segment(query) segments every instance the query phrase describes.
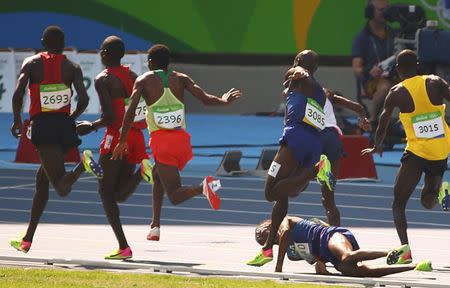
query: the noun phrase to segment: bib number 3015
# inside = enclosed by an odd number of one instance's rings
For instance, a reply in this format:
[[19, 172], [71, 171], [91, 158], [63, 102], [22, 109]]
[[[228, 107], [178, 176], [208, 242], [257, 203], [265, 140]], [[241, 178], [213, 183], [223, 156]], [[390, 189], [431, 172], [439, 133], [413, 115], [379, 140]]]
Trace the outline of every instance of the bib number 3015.
[[45, 84], [40, 86], [40, 94], [41, 110], [42, 112], [49, 111], [53, 111], [58, 110], [70, 104], [71, 100], [71, 89], [64, 84]]
[[305, 111], [305, 115], [303, 119], [304, 122], [312, 126], [321, 130], [325, 129], [325, 115], [322, 108], [315, 100], [311, 98], [307, 98], [307, 102]]
[[419, 138], [429, 139], [443, 136], [445, 132], [442, 117], [440, 111], [435, 112], [417, 115], [412, 118], [413, 127], [416, 137]]

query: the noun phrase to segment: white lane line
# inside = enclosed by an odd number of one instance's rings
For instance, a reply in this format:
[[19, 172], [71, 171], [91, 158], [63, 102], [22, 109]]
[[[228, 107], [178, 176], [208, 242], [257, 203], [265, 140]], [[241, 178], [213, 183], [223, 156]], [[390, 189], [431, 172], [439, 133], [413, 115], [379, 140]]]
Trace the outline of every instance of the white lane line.
[[[187, 223], [213, 224], [228, 225], [246, 226], [250, 224], [231, 222], [211, 221], [201, 220], [197, 220], [177, 219], [173, 219], [167, 218], [173, 221]], [[44, 214], [53, 214], [71, 216], [93, 217], [104, 218], [106, 219], [106, 216], [103, 214], [80, 213], [70, 212], [46, 211], [44, 210]], [[2, 208], [0, 211], [16, 212], [21, 213], [25, 213], [29, 214], [29, 210], [17, 209]], [[146, 217], [128, 216], [123, 216], [119, 216], [123, 219], [140, 220], [144, 220], [148, 221], [150, 219]], [[193, 209], [196, 210], [201, 210], [199, 209]], [[206, 210], [211, 210], [209, 209], [203, 209]], [[163, 219], [164, 221], [168, 219]]]
[[[217, 213], [234, 213], [243, 214], [260, 215], [264, 215], [264, 217], [269, 217], [270, 211], [265, 212], [253, 211], [247, 211], [228, 209], [222, 209], [219, 211], [214, 212]], [[106, 217], [102, 214], [77, 213], [71, 212], [44, 211], [44, 213], [64, 215], [78, 216], [101, 217]], [[366, 221], [370, 222], [385, 223], [393, 223], [393, 220], [387, 220], [367, 218], [347, 217], [341, 217], [342, 220]], [[200, 208], [182, 207], [164, 206], [163, 209], [178, 210], [185, 210], [202, 211], [211, 212], [211, 208]], [[409, 221], [408, 224], [426, 225], [430, 226], [443, 227], [450, 227], [450, 224], [443, 224], [437, 223], [423, 222]], [[213, 224], [216, 223], [233, 225], [237, 225], [239, 223], [229, 222], [221, 222], [207, 221], [195, 220], [196, 222], [201, 223]], [[29, 210], [18, 209], [0, 208], [0, 211], [18, 212], [29, 213]], [[123, 206], [151, 208], [151, 205], [129, 204], [122, 204]], [[149, 219], [144, 217], [128, 216], [121, 216], [121, 218], [128, 219], [147, 220]], [[314, 215], [302, 214], [303, 217], [321, 217], [321, 215]], [[64, 200], [58, 200], [58, 202], [64, 202]], [[176, 220], [182, 222], [184, 220]], [[94, 204], [93, 202], [88, 204]], [[188, 220], [187, 222], [193, 222]], [[239, 225], [245, 225], [244, 223]]]
[[7, 190], [14, 189], [18, 189], [26, 187], [34, 187], [35, 185], [35, 183], [30, 183], [32, 184], [24, 184], [12, 186], [8, 186], [0, 187], [0, 190]]
[[[393, 200], [393, 195], [391, 196], [371, 195], [365, 194], [361, 194], [345, 193], [335, 192], [335, 198], [344, 197], [355, 197], [364, 198], [383, 199]], [[263, 189], [252, 188], [230, 187], [225, 186], [220, 189], [227, 193], [231, 192], [244, 191], [250, 191], [261, 192], [261, 195], [263, 195]], [[73, 189], [71, 193], [80, 194], [98, 194], [98, 192], [94, 190]], [[300, 195], [304, 194], [321, 196], [321, 192], [309, 191], [303, 191]], [[132, 195], [143, 196], [151, 196], [151, 190], [149, 190], [149, 194], [136, 192]], [[420, 201], [420, 198], [416, 197], [412, 197], [408, 200], [416, 201]], [[15, 189], [22, 190], [34, 190], [34, 189], [18, 187]], [[262, 202], [267, 202], [266, 200]]]
[[[392, 208], [378, 207], [365, 206], [355, 205], [337, 205], [338, 208], [354, 209], [363, 210], [388, 211], [392, 211]], [[49, 199], [49, 202], [60, 203], [86, 204], [89, 205], [102, 205], [102, 202], [98, 201], [83, 201], [79, 200], [59, 199]], [[264, 200], [248, 199], [234, 198], [230, 198], [222, 197], [222, 201], [238, 202], [242, 203], [243, 202], [252, 203], [265, 204], [269, 205], [270, 203]], [[409, 213], [426, 213], [443, 215], [447, 212], [441, 211], [421, 209], [407, 209], [406, 212]], [[322, 207], [322, 203], [310, 202], [306, 202], [294, 201], [289, 204], [301, 206], [315, 206]], [[32, 201], [32, 198], [16, 197], [6, 197], [0, 196], [0, 200], [27, 201]], [[125, 207], [146, 208], [152, 206], [149, 204], [145, 205], [143, 204], [139, 204], [121, 203], [118, 205]], [[189, 209], [196, 210], [196, 209], [211, 210], [204, 208], [192, 208], [176, 206], [164, 206], [165, 209]], [[236, 213], [250, 213], [253, 211], [233, 210], [229, 211], [236, 211]], [[202, 202], [204, 198], [195, 197], [192, 199], [202, 199]], [[219, 212], [225, 210], [221, 209]]]

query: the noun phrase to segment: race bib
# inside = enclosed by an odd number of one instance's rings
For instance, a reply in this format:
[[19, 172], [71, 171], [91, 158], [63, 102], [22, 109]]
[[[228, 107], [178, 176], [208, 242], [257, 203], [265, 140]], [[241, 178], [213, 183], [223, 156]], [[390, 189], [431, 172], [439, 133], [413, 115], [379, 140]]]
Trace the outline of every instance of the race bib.
[[308, 262], [310, 264], [314, 264], [316, 261], [316, 257], [311, 253], [310, 244], [308, 243], [298, 243], [294, 242], [294, 249], [297, 255], [301, 258]]
[[41, 112], [45, 112], [58, 110], [70, 104], [71, 100], [71, 89], [64, 84], [44, 84], [40, 86], [40, 92]]
[[437, 111], [438, 112], [433, 112], [419, 115], [412, 117], [413, 128], [417, 138], [429, 139], [434, 138], [443, 137], [445, 133], [441, 112]]
[[168, 105], [162, 106], [152, 107], [153, 116], [156, 124], [159, 128], [166, 129], [173, 129], [181, 127], [184, 122], [184, 108], [182, 104], [174, 104], [172, 105]]
[[[147, 106], [145, 100], [142, 98], [141, 98], [136, 108], [135, 113], [134, 122], [140, 122], [146, 119], [147, 113]], [[126, 111], [128, 110], [129, 106], [128, 101], [126, 101], [126, 108], [125, 106]]]
[[307, 98], [307, 102], [305, 111], [305, 115], [302, 121], [318, 129], [323, 130], [325, 127], [325, 115], [323, 111], [323, 109], [315, 100], [311, 98]]

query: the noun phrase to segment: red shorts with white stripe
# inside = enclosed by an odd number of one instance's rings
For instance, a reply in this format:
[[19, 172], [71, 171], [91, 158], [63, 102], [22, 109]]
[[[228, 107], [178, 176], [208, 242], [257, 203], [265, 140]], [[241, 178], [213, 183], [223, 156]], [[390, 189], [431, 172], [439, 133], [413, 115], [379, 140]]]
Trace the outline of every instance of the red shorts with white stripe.
[[[128, 133], [127, 140], [127, 161], [131, 164], [138, 164], [144, 159], [149, 159], [146, 149], [144, 135], [140, 129], [131, 128]], [[100, 145], [100, 154], [108, 154], [113, 152], [119, 141], [120, 131], [116, 129], [107, 129]]]

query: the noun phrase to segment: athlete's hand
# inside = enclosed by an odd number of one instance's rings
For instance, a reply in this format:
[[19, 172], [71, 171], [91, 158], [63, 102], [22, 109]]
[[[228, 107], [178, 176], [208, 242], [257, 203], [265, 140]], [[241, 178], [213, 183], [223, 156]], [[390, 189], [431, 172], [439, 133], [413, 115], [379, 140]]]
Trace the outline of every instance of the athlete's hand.
[[240, 90], [233, 88], [226, 92], [227, 93], [223, 94], [222, 99], [225, 100], [226, 103], [231, 103], [236, 100], [240, 98], [242, 94]]
[[12, 134], [15, 138], [19, 138], [21, 136], [22, 126], [22, 121], [20, 120], [15, 120], [11, 126], [11, 132]]
[[297, 80], [305, 78], [308, 78], [310, 76], [308, 72], [304, 69], [295, 69], [295, 71], [290, 75], [289, 75], [288, 79]]
[[380, 155], [380, 157], [382, 157], [383, 151], [382, 146], [377, 146], [375, 145], [374, 147], [370, 148], [363, 149], [361, 152], [361, 155], [364, 156], [364, 155], [376, 153]]
[[93, 131], [94, 129], [93, 124], [89, 121], [78, 121], [76, 127], [76, 133], [81, 136], [86, 135]]
[[359, 117], [358, 120], [358, 126], [365, 131], [369, 131], [373, 129], [372, 128], [369, 120], [365, 117]]
[[378, 78], [382, 76], [383, 71], [378, 65], [374, 65], [370, 71], [369, 70], [369, 74], [374, 78]]
[[119, 141], [119, 144], [115, 147], [113, 152], [112, 155], [111, 160], [121, 160], [123, 157], [123, 155], [128, 153], [127, 149], [128, 149], [126, 141], [125, 143], [120, 143]]

